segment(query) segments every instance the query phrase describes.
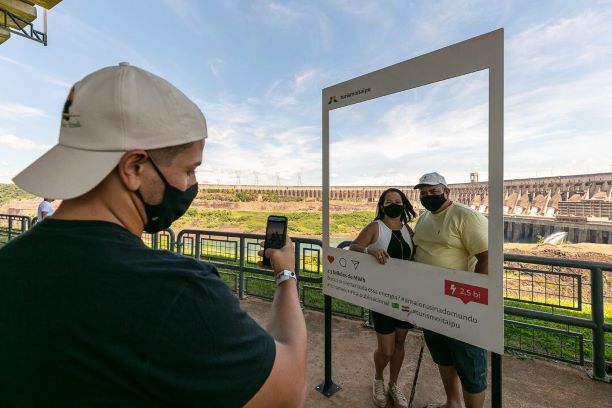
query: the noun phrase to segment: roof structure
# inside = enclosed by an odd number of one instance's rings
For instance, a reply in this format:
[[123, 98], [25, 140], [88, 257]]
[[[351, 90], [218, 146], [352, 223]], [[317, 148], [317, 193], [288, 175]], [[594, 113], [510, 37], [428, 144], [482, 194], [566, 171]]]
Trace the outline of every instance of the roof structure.
[[46, 12], [44, 16], [44, 23], [45, 29], [42, 31], [34, 29], [33, 23], [37, 16], [37, 6], [41, 7], [47, 10], [52, 8], [63, 0], [0, 0], [0, 45], [10, 39], [12, 34], [24, 37], [41, 43], [47, 45], [46, 20]]

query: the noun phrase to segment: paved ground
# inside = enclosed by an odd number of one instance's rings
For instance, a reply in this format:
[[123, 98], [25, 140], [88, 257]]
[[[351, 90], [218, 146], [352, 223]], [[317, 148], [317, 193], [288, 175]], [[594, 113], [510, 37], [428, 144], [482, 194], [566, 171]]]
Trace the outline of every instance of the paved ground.
[[[343, 388], [329, 399], [313, 389], [324, 379], [324, 352], [323, 313], [305, 309], [305, 314], [309, 333], [308, 388], [304, 408], [335, 407], [373, 407], [371, 400], [371, 383], [374, 373], [372, 354], [376, 343], [374, 330], [363, 327], [360, 321], [333, 317], [333, 364], [332, 379]], [[612, 385], [590, 380], [583, 369], [537, 359], [523, 359], [504, 355], [503, 362], [503, 407], [533, 408], [550, 407], [612, 407]], [[435, 367], [419, 332], [409, 333], [406, 343], [406, 357], [399, 383], [407, 397], [412, 399], [412, 407], [419, 408], [431, 402], [444, 402], [444, 392]], [[241, 302], [243, 308], [265, 327], [268, 320], [270, 303], [256, 298], [250, 298]], [[417, 364], [422, 350], [421, 365]]]

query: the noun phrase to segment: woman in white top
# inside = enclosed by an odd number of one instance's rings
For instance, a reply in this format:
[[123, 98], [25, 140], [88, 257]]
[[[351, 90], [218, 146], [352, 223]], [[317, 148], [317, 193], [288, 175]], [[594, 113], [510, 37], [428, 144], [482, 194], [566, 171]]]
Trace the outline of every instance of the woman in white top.
[[[413, 230], [407, 225], [416, 215], [415, 211], [404, 193], [397, 189], [391, 188], [383, 192], [378, 202], [376, 216], [373, 222], [366, 226], [352, 243], [350, 249], [354, 251], [363, 252], [371, 255], [381, 264], [385, 264], [390, 257], [407, 260], [411, 260], [414, 253], [414, 246], [412, 240]], [[415, 327], [409, 323], [372, 311], [371, 315], [377, 335], [377, 348], [374, 353], [374, 359], [376, 374], [373, 384], [373, 403], [381, 408], [387, 406], [387, 393], [384, 385], [383, 370], [390, 362], [390, 376], [388, 388], [388, 394], [393, 400], [394, 406], [398, 408], [408, 408], [408, 403], [403, 393], [397, 386], [397, 380], [404, 358], [404, 344], [408, 329]]]

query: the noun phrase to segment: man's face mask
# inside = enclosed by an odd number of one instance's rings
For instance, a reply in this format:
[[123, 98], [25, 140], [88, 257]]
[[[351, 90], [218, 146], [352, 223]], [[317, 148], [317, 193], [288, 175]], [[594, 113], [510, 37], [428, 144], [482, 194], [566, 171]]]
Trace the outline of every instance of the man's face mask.
[[383, 213], [391, 218], [394, 218], [398, 217], [402, 214], [403, 210], [403, 206], [395, 203], [392, 203], [385, 206], [383, 206]]
[[420, 201], [423, 206], [429, 211], [434, 212], [438, 210], [447, 200], [444, 193], [437, 195], [429, 195], [420, 197]]
[[187, 210], [198, 193], [198, 184], [196, 183], [184, 191], [182, 191], [169, 184], [155, 163], [150, 158], [148, 158], [164, 184], [164, 193], [161, 203], [154, 205], [146, 203], [139, 190], [135, 192], [144, 205], [147, 218], [147, 222], [144, 227], [144, 231], [148, 233], [156, 233], [169, 227], [174, 221], [182, 216]]

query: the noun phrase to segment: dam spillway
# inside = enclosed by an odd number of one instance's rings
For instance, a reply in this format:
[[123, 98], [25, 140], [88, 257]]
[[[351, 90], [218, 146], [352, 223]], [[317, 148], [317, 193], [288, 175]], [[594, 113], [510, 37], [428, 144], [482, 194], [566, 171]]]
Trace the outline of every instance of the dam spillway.
[[[546, 177], [508, 180], [504, 181], [504, 235], [506, 240], [516, 242], [536, 242], [538, 238], [559, 231], [568, 232], [568, 239], [572, 242], [587, 242], [612, 244], [612, 173]], [[322, 186], [254, 185], [232, 185], [200, 184], [200, 191], [227, 191], [247, 193], [258, 195], [275, 194], [281, 197], [292, 197], [317, 200], [322, 199]], [[488, 182], [478, 182], [473, 176], [471, 182], [450, 184], [451, 199], [464, 204], [484, 214], [488, 212], [489, 193]], [[331, 186], [330, 193], [330, 200], [374, 202], [388, 186]], [[420, 205], [418, 191], [411, 186], [396, 186], [406, 194], [417, 210], [422, 210]]]

